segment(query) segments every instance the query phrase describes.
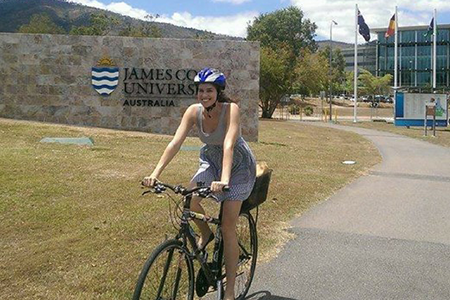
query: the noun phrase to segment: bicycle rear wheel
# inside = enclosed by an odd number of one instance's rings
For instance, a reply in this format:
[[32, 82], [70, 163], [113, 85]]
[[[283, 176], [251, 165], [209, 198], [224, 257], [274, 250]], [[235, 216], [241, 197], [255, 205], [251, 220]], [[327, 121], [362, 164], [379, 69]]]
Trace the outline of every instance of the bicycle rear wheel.
[[249, 289], [254, 276], [257, 258], [257, 236], [256, 225], [252, 216], [247, 212], [245, 213], [241, 213], [239, 217], [236, 230], [239, 248], [239, 256], [237, 274], [235, 284], [235, 299], [240, 300], [244, 299]]
[[134, 291], [133, 300], [143, 299], [154, 300], [168, 299], [173, 300], [179, 299], [192, 300], [194, 293], [194, 273], [192, 260], [189, 258], [187, 250], [182, 247], [182, 243], [177, 240], [169, 240], [164, 242], [156, 248], [147, 260], [142, 270]]

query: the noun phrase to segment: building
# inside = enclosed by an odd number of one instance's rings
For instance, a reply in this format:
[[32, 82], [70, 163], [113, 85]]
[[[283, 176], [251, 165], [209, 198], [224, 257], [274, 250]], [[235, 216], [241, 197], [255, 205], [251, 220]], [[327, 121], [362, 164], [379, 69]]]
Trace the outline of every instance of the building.
[[[432, 36], [426, 36], [428, 25], [424, 26], [398, 27], [398, 86], [403, 88], [430, 89], [432, 86], [432, 46]], [[358, 45], [358, 67], [366, 69], [375, 75], [382, 76], [386, 74], [394, 74], [394, 36], [387, 39], [383, 36], [388, 28], [375, 28], [370, 30], [375, 33], [377, 40], [364, 44]], [[436, 85], [437, 89], [450, 90], [450, 24], [438, 24], [437, 46], [436, 79]], [[354, 71], [354, 45], [349, 45], [341, 49], [343, 55], [346, 63], [345, 71]]]
[[[358, 45], [358, 67], [365, 69], [369, 71], [375, 75], [376, 69], [376, 40], [365, 44]], [[345, 61], [345, 71], [354, 71], [354, 45], [349, 46], [351, 47], [342, 48], [341, 51]]]
[[[411, 26], [407, 27], [398, 27], [398, 86], [403, 87], [432, 88], [433, 65], [432, 62], [433, 43], [433, 39], [432, 35], [426, 35], [428, 26]], [[437, 37], [436, 88], [449, 89], [449, 65], [450, 29], [450, 25], [446, 24], [437, 24]], [[390, 36], [387, 40], [384, 36], [387, 28], [377, 28], [371, 30], [377, 34], [378, 40], [376, 46], [376, 74], [380, 76], [387, 74], [394, 74], [394, 36]]]

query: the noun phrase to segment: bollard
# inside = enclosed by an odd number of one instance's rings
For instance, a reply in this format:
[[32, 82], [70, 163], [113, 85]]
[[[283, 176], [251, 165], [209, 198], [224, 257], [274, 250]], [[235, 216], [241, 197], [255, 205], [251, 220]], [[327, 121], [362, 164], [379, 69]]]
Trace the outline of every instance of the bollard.
[[337, 124], [337, 116], [338, 112], [337, 114], [337, 108], [335, 108], [334, 113], [335, 124], [336, 122]]

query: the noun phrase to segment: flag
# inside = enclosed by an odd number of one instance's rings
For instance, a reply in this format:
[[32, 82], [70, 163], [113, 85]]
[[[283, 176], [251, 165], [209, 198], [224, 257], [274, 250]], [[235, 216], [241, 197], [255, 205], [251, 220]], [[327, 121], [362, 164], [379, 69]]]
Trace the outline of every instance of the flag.
[[358, 18], [359, 32], [364, 38], [367, 43], [370, 39], [370, 30], [359, 10], [358, 11]]
[[385, 34], [385, 38], [387, 38], [395, 34], [395, 13], [390, 20], [388, 28]]
[[430, 36], [434, 33], [434, 18], [432, 18], [432, 19], [429, 26], [428, 27], [427, 31], [424, 35], [425, 37]]

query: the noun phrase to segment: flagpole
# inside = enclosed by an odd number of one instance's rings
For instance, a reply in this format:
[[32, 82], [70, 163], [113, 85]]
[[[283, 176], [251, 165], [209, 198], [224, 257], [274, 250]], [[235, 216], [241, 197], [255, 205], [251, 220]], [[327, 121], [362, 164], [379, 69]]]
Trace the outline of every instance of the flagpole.
[[398, 80], [398, 75], [397, 71], [398, 67], [398, 43], [398, 21], [397, 10], [397, 6], [395, 6], [395, 36], [394, 55], [394, 89], [397, 90], [398, 86], [397, 84]]
[[355, 36], [354, 57], [354, 97], [355, 101], [354, 102], [354, 118], [353, 122], [356, 123], [357, 121], [357, 98], [358, 100], [357, 93], [357, 82], [358, 66], [357, 68], [358, 62], [357, 48], [358, 44], [358, 6], [356, 3], [355, 8]]
[[437, 45], [436, 40], [437, 42], [437, 35], [436, 16], [436, 9], [434, 9], [433, 24], [433, 92], [436, 88], [436, 70], [437, 52], [436, 54]]

